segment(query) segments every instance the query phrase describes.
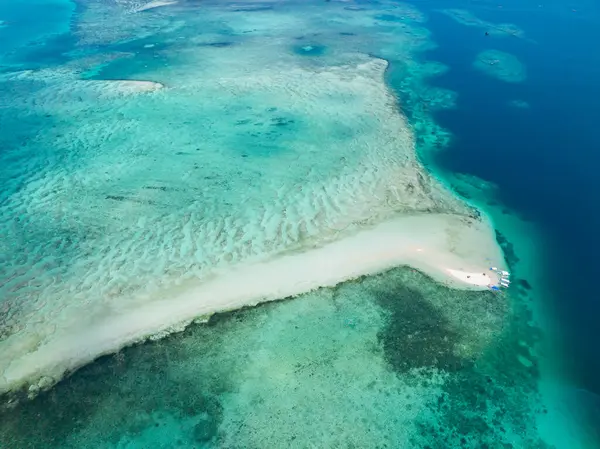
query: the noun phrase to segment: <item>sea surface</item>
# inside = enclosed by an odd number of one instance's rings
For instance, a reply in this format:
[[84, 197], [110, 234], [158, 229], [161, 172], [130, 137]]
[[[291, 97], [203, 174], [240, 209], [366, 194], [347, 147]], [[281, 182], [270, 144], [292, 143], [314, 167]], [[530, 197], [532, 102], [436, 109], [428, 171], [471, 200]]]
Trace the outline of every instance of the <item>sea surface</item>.
[[[600, 272], [598, 227], [600, 223], [600, 179], [598, 175], [600, 139], [594, 124], [600, 116], [600, 106], [596, 100], [600, 95], [600, 53], [590, 50], [591, 43], [596, 41], [600, 15], [599, 4], [591, 2], [499, 2], [467, 8], [482, 19], [494, 23], [513, 23], [523, 30], [530, 41], [516, 38], [502, 39], [489, 44], [489, 36], [481, 37], [482, 28], [462, 26], [444, 15], [432, 14], [429, 26], [439, 47], [427, 55], [451, 67], [450, 71], [435, 80], [433, 84], [459, 92], [458, 108], [436, 114], [436, 120], [455, 136], [455, 140], [437, 161], [449, 171], [472, 174], [497, 185], [496, 198], [509, 212], [535, 224], [544, 238], [542, 269], [548, 296], [539, 300], [553, 321], [553, 327], [559, 336], [555, 342], [560, 348], [560, 363], [572, 385], [573, 397], [583, 399], [582, 408], [588, 408], [597, 434], [600, 424], [600, 359], [597, 345], [600, 304], [594, 281]], [[473, 69], [470, 63], [478, 53], [490, 47], [515, 55], [526, 66], [527, 78], [518, 83], [499, 82]]]
[[[434, 84], [459, 93], [458, 108], [436, 114], [437, 121], [455, 136], [455, 141], [448, 150], [440, 154], [439, 163], [450, 171], [473, 174], [498, 185], [498, 200], [518, 215], [537, 224], [546, 237], [548, 255], [545, 282], [555, 293], [547, 303], [567, 339], [565, 355], [580, 383], [591, 392], [600, 394], [598, 349], [592, 342], [598, 338], [599, 303], [594, 281], [600, 271], [600, 261], [597, 257], [600, 241], [596, 231], [600, 222], [600, 207], [597, 197], [600, 187], [598, 172], [600, 139], [594, 125], [600, 116], [600, 106], [596, 100], [600, 95], [600, 53], [590, 50], [591, 43], [595, 42], [600, 11], [598, 5], [590, 2], [568, 3], [563, 6], [556, 2], [500, 2], [486, 7], [470, 8], [479, 18], [496, 23], [514, 23], [524, 30], [531, 43], [515, 38], [491, 41], [481, 38], [481, 29], [464, 27], [439, 14], [432, 14], [429, 26], [440, 46], [426, 56], [452, 67], [450, 71], [435, 80]], [[518, 57], [526, 67], [528, 77], [520, 83], [502, 83], [471, 69], [471, 64], [477, 53], [492, 47]], [[516, 100], [524, 102], [523, 107], [512, 104]]]
[[[5, 361], [34, 350], [59, 329], [83, 329], [100, 318], [138, 309], [141, 322], [146, 298], [183, 287], [213, 267], [310, 247], [390, 216], [391, 209], [420, 213], [463, 210], [453, 196], [437, 192], [437, 182], [490, 217], [512, 276], [511, 287], [501, 292], [452, 290], [410, 267], [400, 267], [287, 299], [201, 318], [186, 327], [163, 329], [151, 339], [104, 356], [64, 376], [1, 396], [0, 448], [499, 448], [600, 448], [600, 298], [595, 285], [600, 274], [599, 199], [600, 52], [596, 51], [600, 6], [592, 2], [443, 1], [387, 2], [185, 2], [143, 10], [148, 1], [0, 1], [0, 224], [4, 238], [0, 245], [0, 335]], [[412, 150], [434, 178], [413, 196], [402, 198], [388, 194], [399, 170], [416, 178]], [[133, 304], [120, 299], [143, 292]]]

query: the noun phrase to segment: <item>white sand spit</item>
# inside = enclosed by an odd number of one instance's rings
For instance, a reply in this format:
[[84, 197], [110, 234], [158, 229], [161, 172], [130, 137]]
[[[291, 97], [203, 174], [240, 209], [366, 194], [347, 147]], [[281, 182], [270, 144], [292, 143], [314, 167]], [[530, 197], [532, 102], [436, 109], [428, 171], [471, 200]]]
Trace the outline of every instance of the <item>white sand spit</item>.
[[[485, 289], [495, 274], [466, 277], [468, 273], [482, 273], [489, 269], [490, 258], [497, 265], [502, 265], [502, 255], [491, 234], [492, 227], [485, 221], [470, 220], [455, 215], [427, 214], [396, 218], [332, 243], [310, 250], [243, 265], [218, 273], [201, 283], [180, 286], [175, 290], [164, 292], [160, 299], [132, 301], [121, 307], [84, 317], [71, 327], [57, 329], [52, 339], [14, 359], [4, 370], [0, 379], [0, 392], [6, 392], [21, 386], [42, 381], [44, 387], [51, 385], [67, 371], [83, 365], [101, 355], [117, 351], [122, 347], [155, 335], [161, 335], [183, 327], [199, 316], [296, 295], [321, 287], [331, 287], [341, 282], [402, 265], [410, 265], [453, 287], [469, 289]], [[33, 385], [30, 389], [34, 392], [40, 387]]]
[[489, 274], [484, 272], [467, 272], [460, 270], [447, 269], [448, 273], [458, 279], [465, 283], [477, 286], [485, 287], [497, 284], [497, 279], [492, 277], [493, 273]]
[[106, 83], [109, 88], [121, 94], [131, 94], [136, 93], [151, 92], [156, 91], [161, 89], [165, 86], [160, 83], [151, 81], [135, 80], [116, 80], [114, 81], [96, 81], [96, 83]]
[[[17, 188], [4, 217], [8, 223], [25, 210], [28, 228], [40, 230], [40, 240], [22, 240], [20, 228], [10, 228], [1, 254], [12, 254], [8, 282], [3, 286], [8, 312], [0, 317], [0, 393], [31, 385], [31, 395], [56, 383], [65, 373], [130, 344], [178, 330], [200, 316], [287, 297], [402, 265], [411, 266], [450, 286], [485, 290], [486, 285], [453, 275], [448, 270], [469, 273], [486, 272], [492, 265], [501, 266], [502, 256], [490, 224], [424, 172], [415, 155], [413, 134], [384, 81], [386, 61], [352, 55], [352, 63], [314, 69], [292, 59], [284, 65], [275, 52], [272, 63], [265, 63], [265, 48], [231, 46], [220, 49], [220, 58], [188, 62], [196, 70], [143, 74], [151, 79], [167, 79], [174, 84], [162, 94], [126, 94], [160, 88], [158, 83], [138, 81], [78, 80], [72, 71], [22, 74], [17, 81], [26, 83], [33, 77], [40, 78], [34, 98], [28, 84], [11, 100], [16, 109], [63, 115], [76, 124], [47, 144], [72, 150], [73, 164], [57, 163], [40, 156], [39, 167], [49, 166], [43, 179]], [[261, 134], [251, 135], [257, 123], [264, 129]], [[40, 153], [35, 146], [30, 149], [33, 158]]]
[[139, 12], [156, 8], [166, 6], [173, 5], [179, 3], [176, 1], [166, 1], [156, 0], [158, 1], [153, 1], [146, 4], [136, 9], [136, 12]]

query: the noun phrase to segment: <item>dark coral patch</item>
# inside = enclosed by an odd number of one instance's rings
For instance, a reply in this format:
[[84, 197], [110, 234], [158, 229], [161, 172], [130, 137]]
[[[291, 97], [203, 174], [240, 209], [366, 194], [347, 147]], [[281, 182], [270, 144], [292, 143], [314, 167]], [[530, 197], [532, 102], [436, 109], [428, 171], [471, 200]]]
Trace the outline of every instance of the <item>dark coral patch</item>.
[[455, 371], [461, 368], [466, 361], [455, 354], [454, 346], [460, 338], [460, 334], [452, 327], [442, 313], [435, 308], [423, 295], [415, 290], [398, 284], [393, 290], [374, 290], [373, 294], [379, 304], [390, 313], [386, 327], [378, 333], [379, 340], [382, 345], [387, 360], [396, 372], [404, 373], [414, 368], [436, 368], [447, 371]]

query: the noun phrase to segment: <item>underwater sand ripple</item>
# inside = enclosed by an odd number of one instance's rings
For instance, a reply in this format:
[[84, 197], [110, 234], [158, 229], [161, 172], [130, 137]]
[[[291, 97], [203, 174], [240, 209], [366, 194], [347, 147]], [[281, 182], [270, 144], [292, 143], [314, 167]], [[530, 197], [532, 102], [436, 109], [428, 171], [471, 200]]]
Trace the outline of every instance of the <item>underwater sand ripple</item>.
[[[4, 243], [6, 254], [23, 254], [18, 263], [8, 266], [10, 282], [1, 287], [10, 311], [2, 321], [0, 392], [6, 392], [30, 384], [30, 396], [56, 382], [65, 372], [133, 342], [179, 330], [200, 315], [294, 295], [406, 263], [451, 283], [446, 268], [478, 272], [487, 269], [487, 258], [503, 260], [488, 222], [427, 175], [416, 159], [412, 134], [383, 81], [386, 61], [364, 57], [357, 64], [306, 69], [300, 65], [257, 66], [248, 48], [229, 47], [201, 73], [180, 77], [170, 88], [151, 95], [119, 96], [102, 103], [104, 83], [58, 84], [35, 81], [40, 96], [17, 97], [29, 114], [43, 113], [64, 121], [75, 116], [75, 125], [54, 136], [41, 135], [29, 145], [42, 170], [13, 194], [1, 210], [6, 221], [17, 215], [25, 217]], [[35, 153], [36, 146], [52, 136], [57, 153]], [[171, 133], [155, 133], [167, 123]]]

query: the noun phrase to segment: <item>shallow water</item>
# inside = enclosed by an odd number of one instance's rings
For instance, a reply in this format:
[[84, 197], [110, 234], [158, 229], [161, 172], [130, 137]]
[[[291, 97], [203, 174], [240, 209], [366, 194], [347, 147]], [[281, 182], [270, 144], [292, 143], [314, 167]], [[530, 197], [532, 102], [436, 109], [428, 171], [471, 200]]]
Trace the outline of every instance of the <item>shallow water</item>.
[[[2, 420], [2, 439], [17, 441], [19, 447], [169, 447], [329, 447], [496, 447], [499, 441], [519, 447], [542, 447], [535, 429], [537, 395], [536, 390], [537, 367], [530, 353], [539, 334], [509, 311], [507, 298], [488, 292], [462, 292], [442, 287], [413, 270], [404, 268], [312, 293], [295, 299], [216, 316], [208, 322], [162, 340], [130, 348], [85, 367], [47, 393], [22, 406]], [[48, 409], [56, 409], [58, 414], [46, 415]]]
[[[112, 323], [133, 310], [149, 310], [147, 304], [176, 297], [195, 282], [204, 282], [241, 264], [271, 261], [284, 254], [310, 250], [401, 214], [448, 213], [469, 217], [474, 212], [441, 187], [417, 162], [412, 133], [404, 117], [397, 112], [396, 99], [383, 83], [387, 62], [366, 52], [369, 48], [409, 55], [426, 37], [418, 13], [409, 8], [398, 11], [415, 17], [400, 29], [378, 21], [376, 12], [358, 14], [341, 6], [283, 5], [278, 10], [238, 11], [227, 5], [204, 6], [200, 16], [188, 4], [138, 12], [140, 5], [88, 3], [72, 21], [77, 40], [68, 63], [33, 71], [12, 70], [2, 76], [1, 85], [6, 100], [2, 118], [7, 128], [2, 170], [7, 182], [2, 213], [6, 235], [2, 253], [4, 268], [2, 334], [5, 387], [40, 380], [46, 386], [61, 376], [59, 358], [69, 370], [96, 356], [157, 332], [168, 332], [170, 326], [216, 309], [197, 309], [156, 324], [156, 316], [136, 315], [139, 330], [119, 329]], [[380, 40], [365, 43], [341, 30], [370, 31], [381, 32]], [[252, 303], [273, 295], [266, 287], [244, 301]], [[118, 17], [117, 23], [101, 21], [110, 10]], [[219, 307], [224, 310], [241, 302], [228, 299]], [[220, 292], [211, 290], [209, 299], [218, 304]], [[419, 77], [418, 63], [405, 70]], [[87, 342], [73, 350], [72, 338]], [[298, 45], [312, 50], [298, 55]]]
[[[135, 309], [140, 323], [149, 302], [174, 296], [190, 284], [241, 262], [275, 260], [280, 254], [302, 252], [401, 214], [444, 212], [466, 217], [474, 213], [421, 168], [415, 153], [433, 171], [436, 156], [453, 138], [432, 119], [432, 113], [457, 107], [457, 91], [432, 86], [431, 80], [449, 68], [422, 55], [435, 47], [422, 12], [409, 5], [326, 3], [179, 4], [138, 12], [143, 3], [94, 1], [78, 6], [68, 34], [46, 38], [50, 48], [24, 47], [3, 57], [2, 100], [1, 164], [0, 223], [8, 236], [0, 242], [1, 291], [0, 360], [7, 367], [16, 358], [39, 349], [56, 336], [64, 338]], [[538, 318], [531, 257], [509, 228], [496, 235], [515, 277], [508, 294], [449, 290], [410, 268], [401, 268], [288, 300], [222, 315], [155, 342], [134, 346], [85, 367], [30, 401], [60, 377], [46, 378], [18, 394], [19, 404], [4, 411], [0, 424], [0, 447], [423, 447], [563, 447], [543, 430], [549, 404], [540, 387], [542, 334]], [[496, 190], [477, 180], [447, 176], [445, 182], [479, 204], [498, 200]], [[523, 83], [524, 68], [514, 66], [495, 76]], [[135, 339], [101, 326], [103, 337], [129, 343]], [[160, 337], [182, 329], [156, 327]], [[489, 203], [497, 227], [505, 224]]]
[[[590, 400], [574, 406], [580, 396], [572, 394], [578, 387], [596, 394], [600, 391], [598, 336], [598, 296], [593, 281], [600, 269], [597, 253], [600, 248], [597, 232], [600, 215], [597, 198], [599, 186], [596, 171], [598, 156], [594, 150], [600, 143], [594, 124], [600, 113], [598, 104], [600, 57], [588, 47], [596, 35], [600, 10], [597, 3], [582, 1], [571, 4], [504, 1], [501, 6], [464, 7], [489, 24], [513, 23], [523, 30], [523, 38], [507, 37], [490, 39], [484, 35], [486, 28], [465, 26], [439, 14], [431, 14], [428, 24], [434, 39], [442, 44], [426, 56], [451, 66], [447, 73], [432, 81], [437, 86], [456, 91], [460, 100], [455, 110], [436, 113], [436, 121], [446, 127], [454, 137], [453, 142], [436, 162], [452, 172], [469, 173], [492, 182], [496, 187], [481, 201], [489, 208], [496, 208], [501, 217], [517, 216], [528, 223], [520, 239], [510, 238], [518, 249], [529, 239], [542, 239], [527, 252], [541, 255], [535, 262], [540, 282], [537, 302], [549, 316], [553, 348], [560, 373], [558, 384], [564, 388], [564, 402], [580, 422], [587, 422], [587, 431], [597, 436], [600, 416]], [[527, 79], [520, 83], [507, 83], [474, 71], [470, 66], [480, 52], [491, 48], [512, 54], [526, 66]]]

